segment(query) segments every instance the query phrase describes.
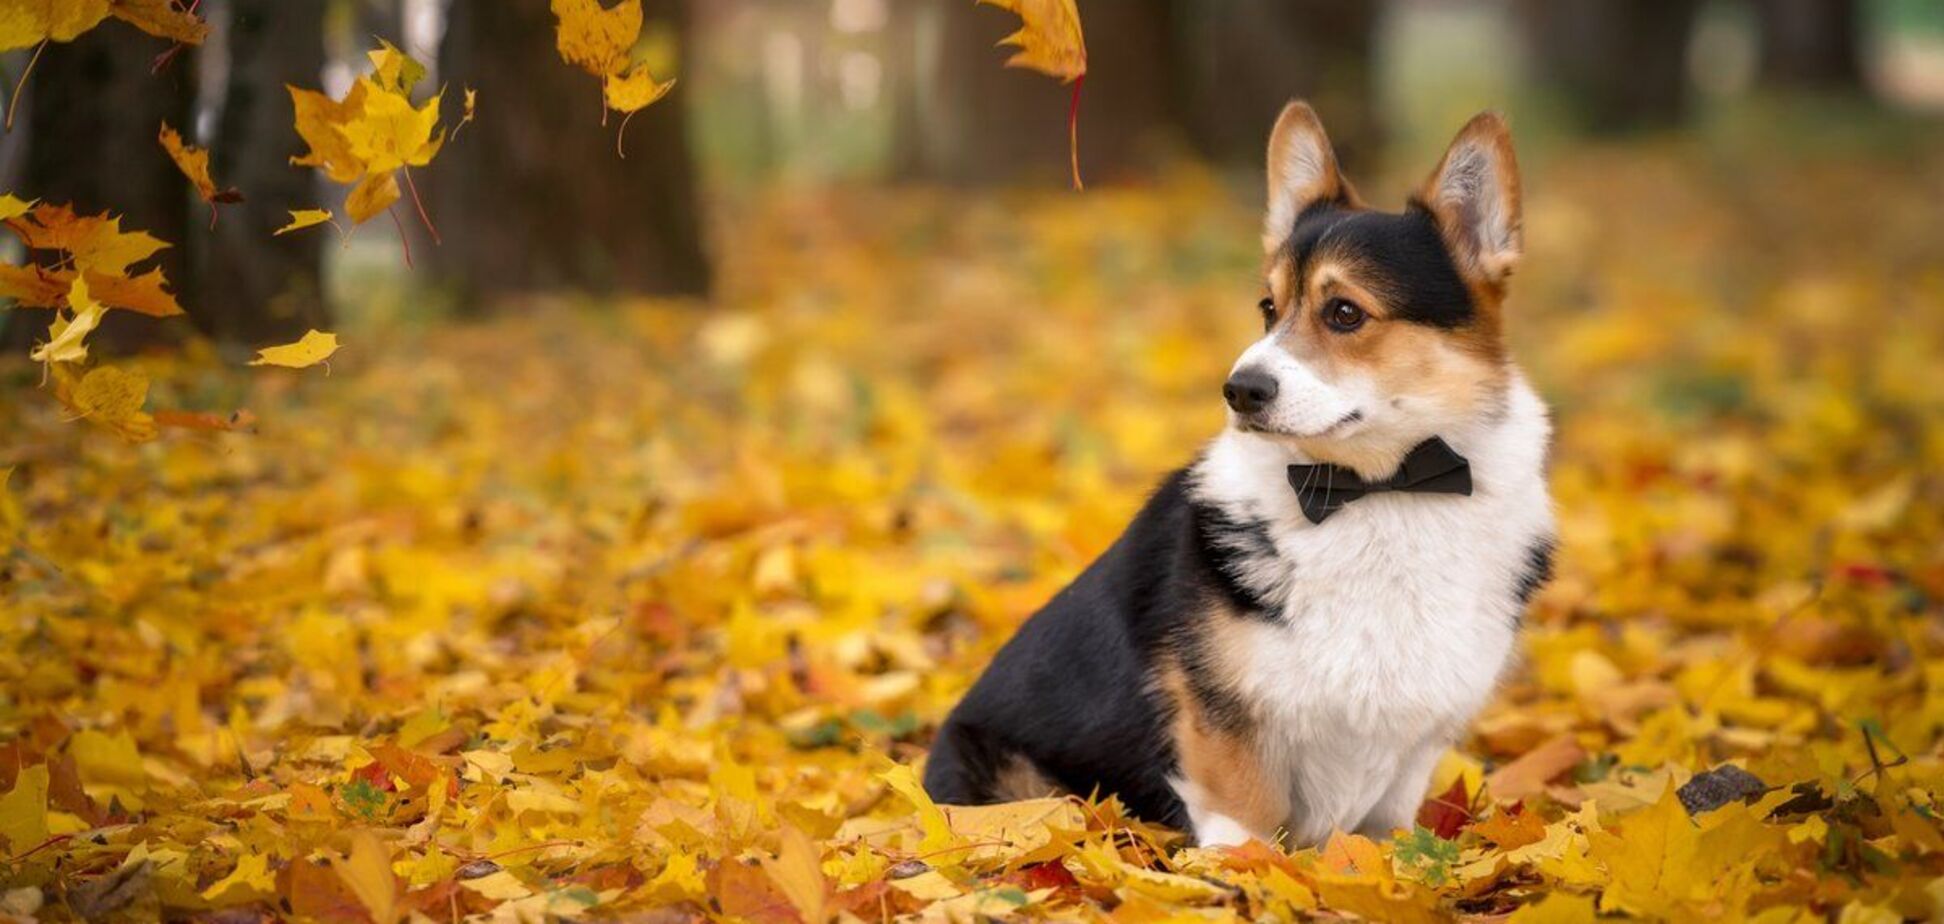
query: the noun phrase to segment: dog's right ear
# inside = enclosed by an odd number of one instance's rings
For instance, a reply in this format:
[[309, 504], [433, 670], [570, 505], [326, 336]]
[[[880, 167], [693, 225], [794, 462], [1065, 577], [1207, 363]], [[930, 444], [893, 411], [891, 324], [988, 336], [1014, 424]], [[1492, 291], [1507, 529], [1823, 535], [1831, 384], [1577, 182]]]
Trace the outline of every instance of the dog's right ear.
[[1283, 109], [1272, 130], [1267, 155], [1267, 210], [1264, 221], [1263, 242], [1265, 252], [1272, 253], [1282, 246], [1293, 231], [1297, 217], [1313, 204], [1322, 201], [1337, 202], [1352, 208], [1359, 205], [1355, 192], [1341, 175], [1333, 149], [1317, 115], [1305, 101], [1292, 100]]

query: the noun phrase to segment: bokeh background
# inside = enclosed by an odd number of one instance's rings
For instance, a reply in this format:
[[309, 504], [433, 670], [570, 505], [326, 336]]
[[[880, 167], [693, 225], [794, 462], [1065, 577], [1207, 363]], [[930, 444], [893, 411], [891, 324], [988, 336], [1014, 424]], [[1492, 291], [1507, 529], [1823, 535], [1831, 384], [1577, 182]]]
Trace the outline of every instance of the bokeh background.
[[[402, 269], [382, 222], [347, 253], [317, 235], [270, 239], [289, 209], [331, 202], [315, 175], [286, 165], [303, 148], [290, 129], [285, 83], [344, 91], [376, 36], [389, 39], [431, 66], [429, 87], [449, 83], [448, 121], [456, 118], [458, 87], [476, 88], [485, 102], [470, 145], [456, 145], [426, 177], [433, 217], [450, 232], [403, 283], [415, 292], [407, 321], [442, 313], [483, 314], [499, 296], [565, 291], [700, 296], [716, 291], [743, 240], [735, 232], [781, 188], [1052, 188], [1066, 181], [1068, 92], [1032, 72], [996, 69], [1006, 52], [992, 47], [1016, 22], [1000, 10], [947, 0], [649, 2], [639, 57], [680, 87], [631, 126], [627, 159], [618, 158], [597, 106], [566, 103], [590, 95], [585, 78], [552, 66], [551, 17], [543, 4], [399, 0], [207, 0], [213, 41], [162, 66], [143, 35], [106, 29], [48, 55], [0, 152], [0, 177], [47, 199], [126, 212], [129, 223], [178, 244], [162, 264], [190, 300], [197, 328], [226, 341], [267, 341], [375, 311], [372, 274]], [[1944, 11], [1924, 0], [1475, 0], [1214, 0], [1093, 0], [1082, 11], [1091, 59], [1078, 122], [1081, 172], [1096, 187], [1141, 187], [1185, 169], [1209, 172], [1246, 201], [1254, 196], [1266, 128], [1284, 99], [1301, 95], [1317, 104], [1352, 172], [1375, 192], [1404, 188], [1463, 117], [1488, 106], [1512, 115], [1542, 209], [1553, 155], [1562, 144], [1677, 141], [1712, 163], [1850, 151], [1894, 159], [1927, 154], [1944, 97]], [[153, 142], [153, 125], [167, 119], [216, 152], [215, 174], [250, 194], [212, 234]], [[31, 340], [33, 315], [8, 319], [11, 341]], [[16, 78], [29, 54], [7, 61]]]

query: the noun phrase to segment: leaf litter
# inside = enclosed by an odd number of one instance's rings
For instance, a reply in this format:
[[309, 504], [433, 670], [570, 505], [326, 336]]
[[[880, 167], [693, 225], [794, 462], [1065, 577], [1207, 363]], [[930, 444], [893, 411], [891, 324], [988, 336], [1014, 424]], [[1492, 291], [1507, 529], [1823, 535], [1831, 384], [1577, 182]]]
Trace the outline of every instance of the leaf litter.
[[[1319, 848], [1200, 850], [1105, 799], [1047, 799], [977, 808], [932, 805], [916, 782], [928, 734], [1008, 632], [1110, 542], [1155, 480], [1221, 424], [1212, 383], [1252, 332], [1251, 217], [1200, 175], [1086, 196], [779, 195], [735, 229], [718, 305], [627, 300], [596, 310], [544, 299], [493, 322], [373, 335], [330, 376], [244, 375], [159, 356], [129, 362], [157, 394], [244, 397], [262, 421], [125, 446], [40, 401], [0, 404], [0, 751], [0, 875], [6, 914], [52, 920], [250, 915], [344, 921], [629, 917], [787, 921], [1087, 917], [1123, 920], [1252, 920], [1338, 914], [1377, 920], [1591, 921], [1598, 913], [1676, 920], [1890, 920], [1938, 914], [1944, 859], [1939, 813], [1944, 505], [1935, 367], [1944, 346], [1944, 265], [1907, 242], [1938, 239], [1940, 216], [1900, 193], [1944, 177], [1944, 162], [1867, 165], [1785, 160], [1728, 172], [1677, 148], [1562, 156], [1529, 206], [1532, 252], [1512, 303], [1515, 350], [1558, 412], [1554, 483], [1562, 517], [1559, 577], [1533, 601], [1521, 665], [1434, 778], [1418, 828], [1379, 838], [1340, 834]], [[1758, 217], [1720, 207], [1781, 187], [1823, 212], [1791, 233], [1754, 234]]]

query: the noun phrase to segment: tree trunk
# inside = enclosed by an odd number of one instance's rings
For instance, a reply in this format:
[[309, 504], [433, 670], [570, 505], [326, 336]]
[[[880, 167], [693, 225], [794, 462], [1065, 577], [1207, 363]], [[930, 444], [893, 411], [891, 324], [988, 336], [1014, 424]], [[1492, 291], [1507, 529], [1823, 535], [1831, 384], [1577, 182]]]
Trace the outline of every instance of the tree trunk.
[[1307, 98], [1324, 119], [1339, 156], [1350, 170], [1374, 161], [1381, 138], [1373, 62], [1382, 4], [1336, 0], [1198, 0], [1177, 3], [1178, 31], [1184, 75], [1181, 88], [1190, 138], [1199, 152], [1220, 164], [1260, 169], [1270, 128], [1283, 105], [1291, 98]]
[[[1012, 49], [994, 46], [1018, 27], [1017, 16], [967, 0], [948, 0], [920, 22], [935, 33], [919, 36], [921, 49], [937, 49], [921, 78], [927, 90], [919, 116], [916, 172], [925, 178], [957, 183], [987, 183], [1032, 178], [1058, 183], [1069, 174], [1068, 114], [1073, 88], [1037, 72], [1002, 66]], [[1104, 181], [1144, 171], [1179, 133], [1168, 0], [1115, 0], [1082, 5], [1089, 62], [1079, 108], [1079, 159], [1084, 179]]]
[[225, 40], [231, 66], [223, 93], [217, 135], [211, 146], [217, 183], [237, 186], [246, 196], [245, 202], [222, 207], [216, 226], [198, 251], [202, 296], [194, 314], [201, 327], [218, 340], [249, 345], [294, 340], [308, 329], [328, 325], [322, 290], [322, 249], [331, 238], [327, 228], [277, 237], [274, 232], [288, 222], [290, 210], [320, 207], [319, 191], [313, 170], [293, 168], [288, 160], [305, 152], [292, 127], [292, 105], [285, 84], [317, 87], [324, 62], [323, 25], [326, 0], [231, 0]]
[[1687, 70], [1687, 52], [1701, 0], [1525, 0], [1521, 5], [1531, 61], [1543, 89], [1558, 94], [1585, 129], [1598, 133], [1612, 133], [1677, 124], [1687, 117], [1690, 97]]
[[1759, 72], [1762, 85], [1778, 88], [1860, 93], [1866, 89], [1860, 51], [1861, 5], [1857, 0], [1758, 0], [1756, 5], [1759, 28]]
[[[558, 288], [668, 295], [705, 295], [711, 278], [702, 247], [696, 169], [690, 152], [684, 85], [634, 116], [625, 133], [625, 160], [615, 152], [622, 117], [612, 114], [603, 126], [600, 81], [560, 60], [554, 43], [554, 20], [547, 5], [537, 0], [463, 0], [452, 5], [441, 55], [441, 76], [457, 99], [462, 86], [478, 90], [478, 115], [421, 175], [444, 245], [430, 248], [425, 262], [459, 288], [469, 309], [481, 298]], [[650, 30], [660, 21], [677, 30], [679, 49], [688, 53], [688, 11], [683, 0], [652, 0], [644, 5]]]
[[[108, 211], [122, 216], [122, 229], [146, 231], [173, 246], [158, 253], [157, 261], [192, 316], [197, 306], [183, 247], [201, 219], [191, 219], [191, 187], [160, 147], [157, 136], [163, 120], [184, 133], [191, 130], [195, 72], [194, 49], [184, 49], [159, 73], [151, 73], [152, 62], [170, 46], [120, 22], [106, 22], [70, 43], [48, 45], [27, 82], [24, 127], [29, 139], [16, 195], [55, 204], [70, 204], [81, 215]], [[125, 311], [110, 311], [88, 342], [109, 351], [125, 351], [153, 342], [173, 341], [182, 329], [180, 319], [156, 319]], [[43, 339], [54, 312], [36, 309], [8, 310], [8, 348]]]

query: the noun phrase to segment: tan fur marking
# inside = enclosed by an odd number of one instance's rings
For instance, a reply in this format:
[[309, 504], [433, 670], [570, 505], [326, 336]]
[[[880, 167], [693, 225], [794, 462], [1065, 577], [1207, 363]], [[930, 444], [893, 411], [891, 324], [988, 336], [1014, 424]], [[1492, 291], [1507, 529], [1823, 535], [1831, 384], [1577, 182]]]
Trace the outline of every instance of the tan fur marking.
[[993, 799], [1000, 801], [1020, 801], [1064, 794], [1060, 787], [1049, 780], [1024, 756], [1015, 754], [995, 775], [992, 787]]
[[[1287, 787], [1269, 776], [1250, 736], [1221, 730], [1207, 721], [1179, 666], [1168, 666], [1161, 676], [1161, 686], [1172, 698], [1176, 706], [1172, 730], [1181, 775], [1200, 788], [1206, 799], [1206, 808], [1234, 820], [1250, 831], [1266, 839], [1283, 826], [1290, 812]], [[1216, 659], [1233, 664], [1232, 652], [1215, 654]], [[1229, 645], [1218, 637], [1225, 633], [1215, 632], [1218, 650]], [[1228, 618], [1218, 615], [1210, 622], [1217, 625]]]

